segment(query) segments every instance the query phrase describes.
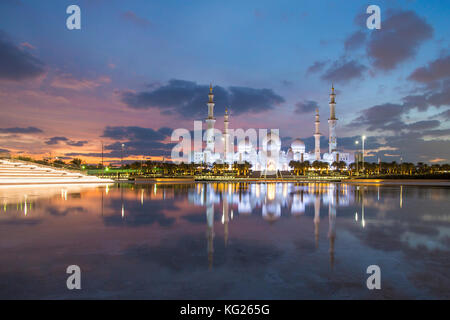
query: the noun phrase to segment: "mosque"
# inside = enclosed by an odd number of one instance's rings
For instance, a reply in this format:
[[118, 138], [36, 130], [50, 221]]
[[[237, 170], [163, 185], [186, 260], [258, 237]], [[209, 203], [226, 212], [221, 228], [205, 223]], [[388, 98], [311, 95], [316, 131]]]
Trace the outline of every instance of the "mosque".
[[209, 89], [208, 112], [208, 116], [205, 120], [206, 126], [205, 138], [206, 142], [206, 148], [202, 151], [195, 151], [190, 154], [190, 162], [199, 163], [206, 163], [210, 165], [214, 163], [225, 163], [230, 165], [236, 162], [249, 162], [253, 171], [263, 171], [271, 173], [279, 171], [287, 171], [292, 169], [289, 166], [290, 161], [307, 161], [311, 162], [318, 161], [326, 162], [330, 165], [334, 162], [344, 161], [348, 165], [355, 160], [352, 154], [338, 151], [337, 146], [336, 128], [337, 122], [335, 108], [336, 104], [335, 100], [336, 94], [332, 85], [329, 104], [330, 110], [330, 116], [328, 120], [329, 148], [328, 152], [321, 154], [320, 141], [320, 122], [318, 110], [316, 108], [315, 121], [315, 130], [314, 134], [315, 142], [315, 147], [313, 151], [307, 152], [304, 142], [299, 139], [295, 139], [288, 150], [281, 150], [281, 141], [279, 136], [276, 132], [271, 131], [264, 135], [260, 142], [260, 148], [252, 144], [248, 138], [237, 141], [237, 151], [234, 147], [234, 136], [231, 136], [229, 129], [229, 114], [227, 109], [225, 110], [224, 121], [224, 128], [222, 136], [223, 142], [223, 152], [219, 152], [215, 151], [216, 143], [214, 109], [214, 97], [212, 85], [211, 84]]

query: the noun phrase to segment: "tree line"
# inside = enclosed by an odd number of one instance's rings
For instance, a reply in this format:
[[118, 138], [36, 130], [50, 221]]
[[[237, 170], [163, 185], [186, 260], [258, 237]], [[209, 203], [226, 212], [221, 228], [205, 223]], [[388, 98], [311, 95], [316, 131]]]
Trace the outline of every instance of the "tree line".
[[[216, 163], [209, 165], [202, 163], [179, 163], [165, 162], [146, 160], [148, 161], [137, 161], [130, 163], [126, 163], [119, 166], [104, 166], [101, 164], [94, 165], [85, 163], [77, 157], [66, 162], [62, 159], [50, 160], [35, 160], [29, 157], [20, 156], [16, 159], [46, 165], [71, 169], [88, 170], [104, 170], [108, 168], [112, 171], [128, 170], [140, 174], [181, 175], [201, 175], [205, 174], [222, 175], [231, 175], [248, 176], [252, 171], [250, 162], [235, 162], [231, 165], [220, 163]], [[408, 162], [397, 163], [396, 161], [375, 163], [367, 162], [352, 163], [348, 166], [344, 161], [334, 162], [330, 165], [326, 162], [320, 161], [293, 161], [289, 161], [289, 166], [292, 170], [290, 174], [297, 176], [304, 176], [312, 174], [326, 175], [330, 174], [351, 175], [364, 175], [368, 176], [381, 175], [429, 175], [446, 173], [450, 173], [450, 164], [428, 164], [420, 161], [416, 164]]]

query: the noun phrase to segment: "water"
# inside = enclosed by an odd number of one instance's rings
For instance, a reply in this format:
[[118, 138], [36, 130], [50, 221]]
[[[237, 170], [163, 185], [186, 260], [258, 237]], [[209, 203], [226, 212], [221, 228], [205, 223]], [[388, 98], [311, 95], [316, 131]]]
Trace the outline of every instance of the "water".
[[[24, 298], [55, 299], [77, 298], [218, 299], [300, 299], [304, 298], [335, 299], [387, 299], [396, 298], [421, 299], [450, 298], [450, 188], [439, 187], [387, 186], [361, 186], [325, 183], [296, 184], [200, 183], [199, 184], [157, 185], [64, 186], [23, 188], [15, 187], [0, 188], [0, 299]], [[66, 267], [75, 264], [81, 268], [81, 291], [66, 289]], [[368, 265], [378, 265], [381, 269], [381, 290], [368, 290], [366, 285]]]

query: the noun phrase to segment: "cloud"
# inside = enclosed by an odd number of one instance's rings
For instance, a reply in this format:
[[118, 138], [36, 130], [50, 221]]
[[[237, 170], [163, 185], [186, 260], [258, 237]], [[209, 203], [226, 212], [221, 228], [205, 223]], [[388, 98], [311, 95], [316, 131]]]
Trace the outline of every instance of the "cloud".
[[351, 122], [347, 127], [356, 127], [367, 126], [367, 130], [371, 131], [380, 130], [398, 130], [403, 129], [405, 124], [401, 120], [401, 116], [405, 110], [405, 106], [398, 104], [387, 103], [383, 104], [377, 105], [360, 111], [361, 115]]
[[117, 140], [130, 140], [134, 139], [137, 140], [141, 140], [162, 141], [172, 133], [172, 129], [165, 127], [155, 130], [151, 128], [147, 128], [135, 126], [107, 126], [104, 131], [102, 137], [105, 137]]
[[440, 121], [436, 120], [424, 120], [411, 123], [405, 123], [402, 119], [403, 115], [408, 112], [408, 108], [400, 104], [384, 103], [386, 104], [377, 105], [360, 111], [361, 115], [352, 121], [347, 127], [360, 127], [367, 126], [367, 131], [390, 131], [399, 132], [402, 130], [418, 131], [440, 127]]
[[64, 142], [68, 140], [66, 137], [56, 137], [58, 136], [50, 138], [45, 142], [48, 145], [55, 145], [59, 143], [60, 142]]
[[125, 20], [134, 24], [137, 26], [141, 27], [146, 28], [152, 25], [150, 21], [148, 19], [141, 17], [137, 15], [132, 11], [126, 11], [121, 14], [121, 17]]
[[450, 129], [435, 129], [437, 130], [432, 130], [426, 131], [422, 134], [425, 136], [438, 137], [443, 137], [445, 136], [450, 137]]
[[79, 147], [83, 146], [89, 142], [87, 141], [82, 140], [78, 141], [74, 141], [62, 136], [57, 136], [49, 138], [46, 142], [45, 140], [45, 144], [50, 145], [55, 145], [61, 142], [65, 142], [66, 145], [72, 146]]
[[[184, 117], [192, 117], [204, 116], [207, 110], [206, 103], [208, 99], [209, 86], [205, 85], [199, 85], [195, 82], [182, 80], [170, 80], [167, 84], [153, 89], [149, 91], [137, 92], [130, 91], [122, 93], [122, 101], [128, 106], [135, 109], [146, 109], [155, 108], [161, 110], [161, 112], [175, 112]], [[214, 86], [214, 92], [216, 105], [215, 110], [215, 114], [223, 114], [225, 108], [228, 107], [232, 110], [233, 114], [237, 115], [249, 112], [258, 113], [273, 109], [285, 101], [284, 98], [275, 93], [270, 89], [259, 89], [244, 87], [232, 86], [226, 89], [220, 86]]]
[[20, 44], [22, 47], [34, 50], [35, 49], [37, 48], [31, 44], [27, 42], [24, 42]]
[[0, 133], [6, 133], [25, 134], [40, 133], [44, 132], [40, 129], [35, 127], [31, 127], [32, 126], [28, 127], [24, 127], [26, 128], [18, 127], [4, 128], [0, 128]]
[[433, 28], [422, 18], [412, 11], [397, 11], [388, 13], [387, 19], [383, 21], [381, 29], [371, 33], [367, 48], [367, 53], [373, 60], [373, 65], [377, 68], [384, 70], [389, 70], [394, 69], [397, 65], [406, 60], [415, 56], [420, 45], [425, 41], [431, 38], [433, 34]]
[[62, 74], [54, 77], [50, 85], [55, 88], [68, 89], [77, 91], [88, 90], [94, 89], [103, 85], [111, 82], [111, 79], [106, 76], [97, 77], [99, 78], [93, 80], [83, 79], [75, 79], [72, 75], [68, 74]]
[[366, 39], [366, 35], [364, 32], [360, 31], [356, 31], [348, 37], [346, 38], [344, 42], [344, 46], [346, 51], [350, 50], [354, 50], [359, 48], [364, 44]]
[[364, 71], [368, 68], [354, 60], [346, 61], [342, 59], [337, 61], [331, 66], [328, 69], [321, 77], [324, 80], [334, 82], [346, 83], [352, 80], [362, 78]]
[[325, 66], [328, 62], [329, 61], [316, 61], [310, 66], [309, 66], [306, 73], [308, 74], [312, 73], [316, 73], [322, 71]]
[[[165, 141], [171, 134], [173, 130], [171, 128], [163, 127], [157, 130], [135, 126], [107, 126], [104, 130], [102, 137], [112, 139], [116, 141], [103, 147], [107, 151], [102, 155], [106, 158], [118, 158], [122, 157], [146, 155], [151, 156], [170, 156], [173, 147], [176, 143], [166, 143]], [[73, 156], [100, 157], [102, 153], [69, 153], [65, 156], [75, 157]], [[122, 144], [124, 144], [123, 151], [122, 148]]]
[[318, 109], [318, 105], [316, 101], [304, 101], [296, 103], [295, 107], [295, 113], [303, 114], [304, 113], [310, 113], [315, 112], [316, 109]]
[[402, 101], [405, 106], [411, 109], [416, 108], [420, 111], [424, 111], [428, 109], [429, 103], [426, 96], [426, 95], [421, 94], [423, 95], [410, 95], [403, 97]]
[[418, 121], [411, 124], [407, 125], [407, 128], [411, 130], [423, 130], [428, 129], [435, 128], [440, 126], [440, 121], [436, 120], [425, 120], [421, 121]]
[[433, 89], [419, 95], [410, 95], [403, 98], [403, 102], [405, 106], [410, 109], [416, 108], [420, 111], [426, 111], [429, 106], [434, 106], [438, 108], [444, 106], [450, 105], [450, 77], [433, 86]]
[[66, 144], [70, 146], [81, 147], [88, 143], [89, 142], [85, 140], [75, 141], [70, 141], [72, 140], [66, 142]]
[[439, 58], [435, 60], [430, 62], [425, 66], [418, 68], [412, 72], [408, 79], [411, 80], [422, 83], [428, 83], [447, 78], [450, 78], [450, 55]]
[[447, 160], [447, 159], [440, 158], [437, 158], [429, 160], [432, 164], [433, 163], [443, 162]]
[[443, 118], [441, 119], [446, 120], [448, 120], [446, 121], [450, 120], [450, 109], [449, 109], [445, 111], [440, 113], [433, 117]]
[[0, 30], [0, 79], [4, 79], [18, 81], [37, 77], [44, 73], [44, 64], [36, 58], [11, 42], [4, 32]]

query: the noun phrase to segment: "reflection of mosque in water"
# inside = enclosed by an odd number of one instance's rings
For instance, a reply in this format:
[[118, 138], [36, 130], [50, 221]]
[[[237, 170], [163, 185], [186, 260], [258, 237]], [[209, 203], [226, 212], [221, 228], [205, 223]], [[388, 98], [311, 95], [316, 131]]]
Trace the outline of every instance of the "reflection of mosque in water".
[[[70, 212], [74, 212], [89, 202], [95, 206], [96, 200], [100, 206], [98, 212], [107, 224], [129, 226], [146, 225], [156, 221], [161, 227], [172, 224], [174, 219], [163, 214], [145, 208], [143, 203], [183, 201], [187, 197], [189, 202], [195, 205], [206, 207], [208, 252], [209, 260], [212, 266], [214, 246], [214, 220], [220, 220], [223, 225], [225, 247], [228, 243], [230, 222], [240, 216], [259, 215], [271, 225], [283, 217], [308, 215], [313, 212], [314, 238], [317, 249], [319, 238], [319, 227], [322, 215], [328, 214], [328, 230], [330, 261], [334, 264], [334, 246], [336, 235], [336, 216], [338, 215], [353, 219], [349, 210], [338, 210], [339, 207], [359, 206], [354, 214], [355, 223], [364, 228], [375, 219], [369, 220], [365, 208], [375, 209], [379, 212], [386, 212], [396, 208], [403, 209], [406, 193], [403, 186], [382, 188], [383, 201], [380, 201], [380, 186], [362, 186], [346, 184], [320, 183], [199, 183], [174, 185], [154, 184], [139, 186], [128, 184], [113, 186], [69, 186], [0, 188], [0, 211], [7, 214], [0, 214], [0, 224], [18, 219], [32, 219], [49, 215], [65, 215]], [[408, 196], [418, 198], [424, 197], [441, 201], [446, 195], [427, 190], [408, 188]], [[41, 204], [45, 198], [45, 207]], [[307, 212], [306, 208], [314, 208]]]
[[234, 217], [234, 209], [237, 209], [237, 215], [249, 215], [257, 213], [259, 209], [263, 218], [271, 224], [282, 217], [282, 213], [293, 216], [299, 216], [304, 214], [307, 205], [314, 206], [314, 234], [316, 249], [318, 245], [319, 238], [320, 206], [328, 207], [328, 220], [329, 228], [328, 233], [329, 243], [330, 263], [333, 268], [334, 261], [334, 247], [336, 235], [335, 227], [336, 215], [336, 206], [347, 206], [354, 202], [354, 193], [349, 192], [350, 185], [317, 183], [301, 184], [271, 183], [266, 184], [198, 184], [189, 194], [189, 202], [206, 207], [207, 233], [207, 246], [209, 266], [212, 267], [214, 247], [214, 224], [215, 206], [222, 207], [221, 221], [224, 226], [224, 241], [227, 246], [228, 240], [229, 221]]

